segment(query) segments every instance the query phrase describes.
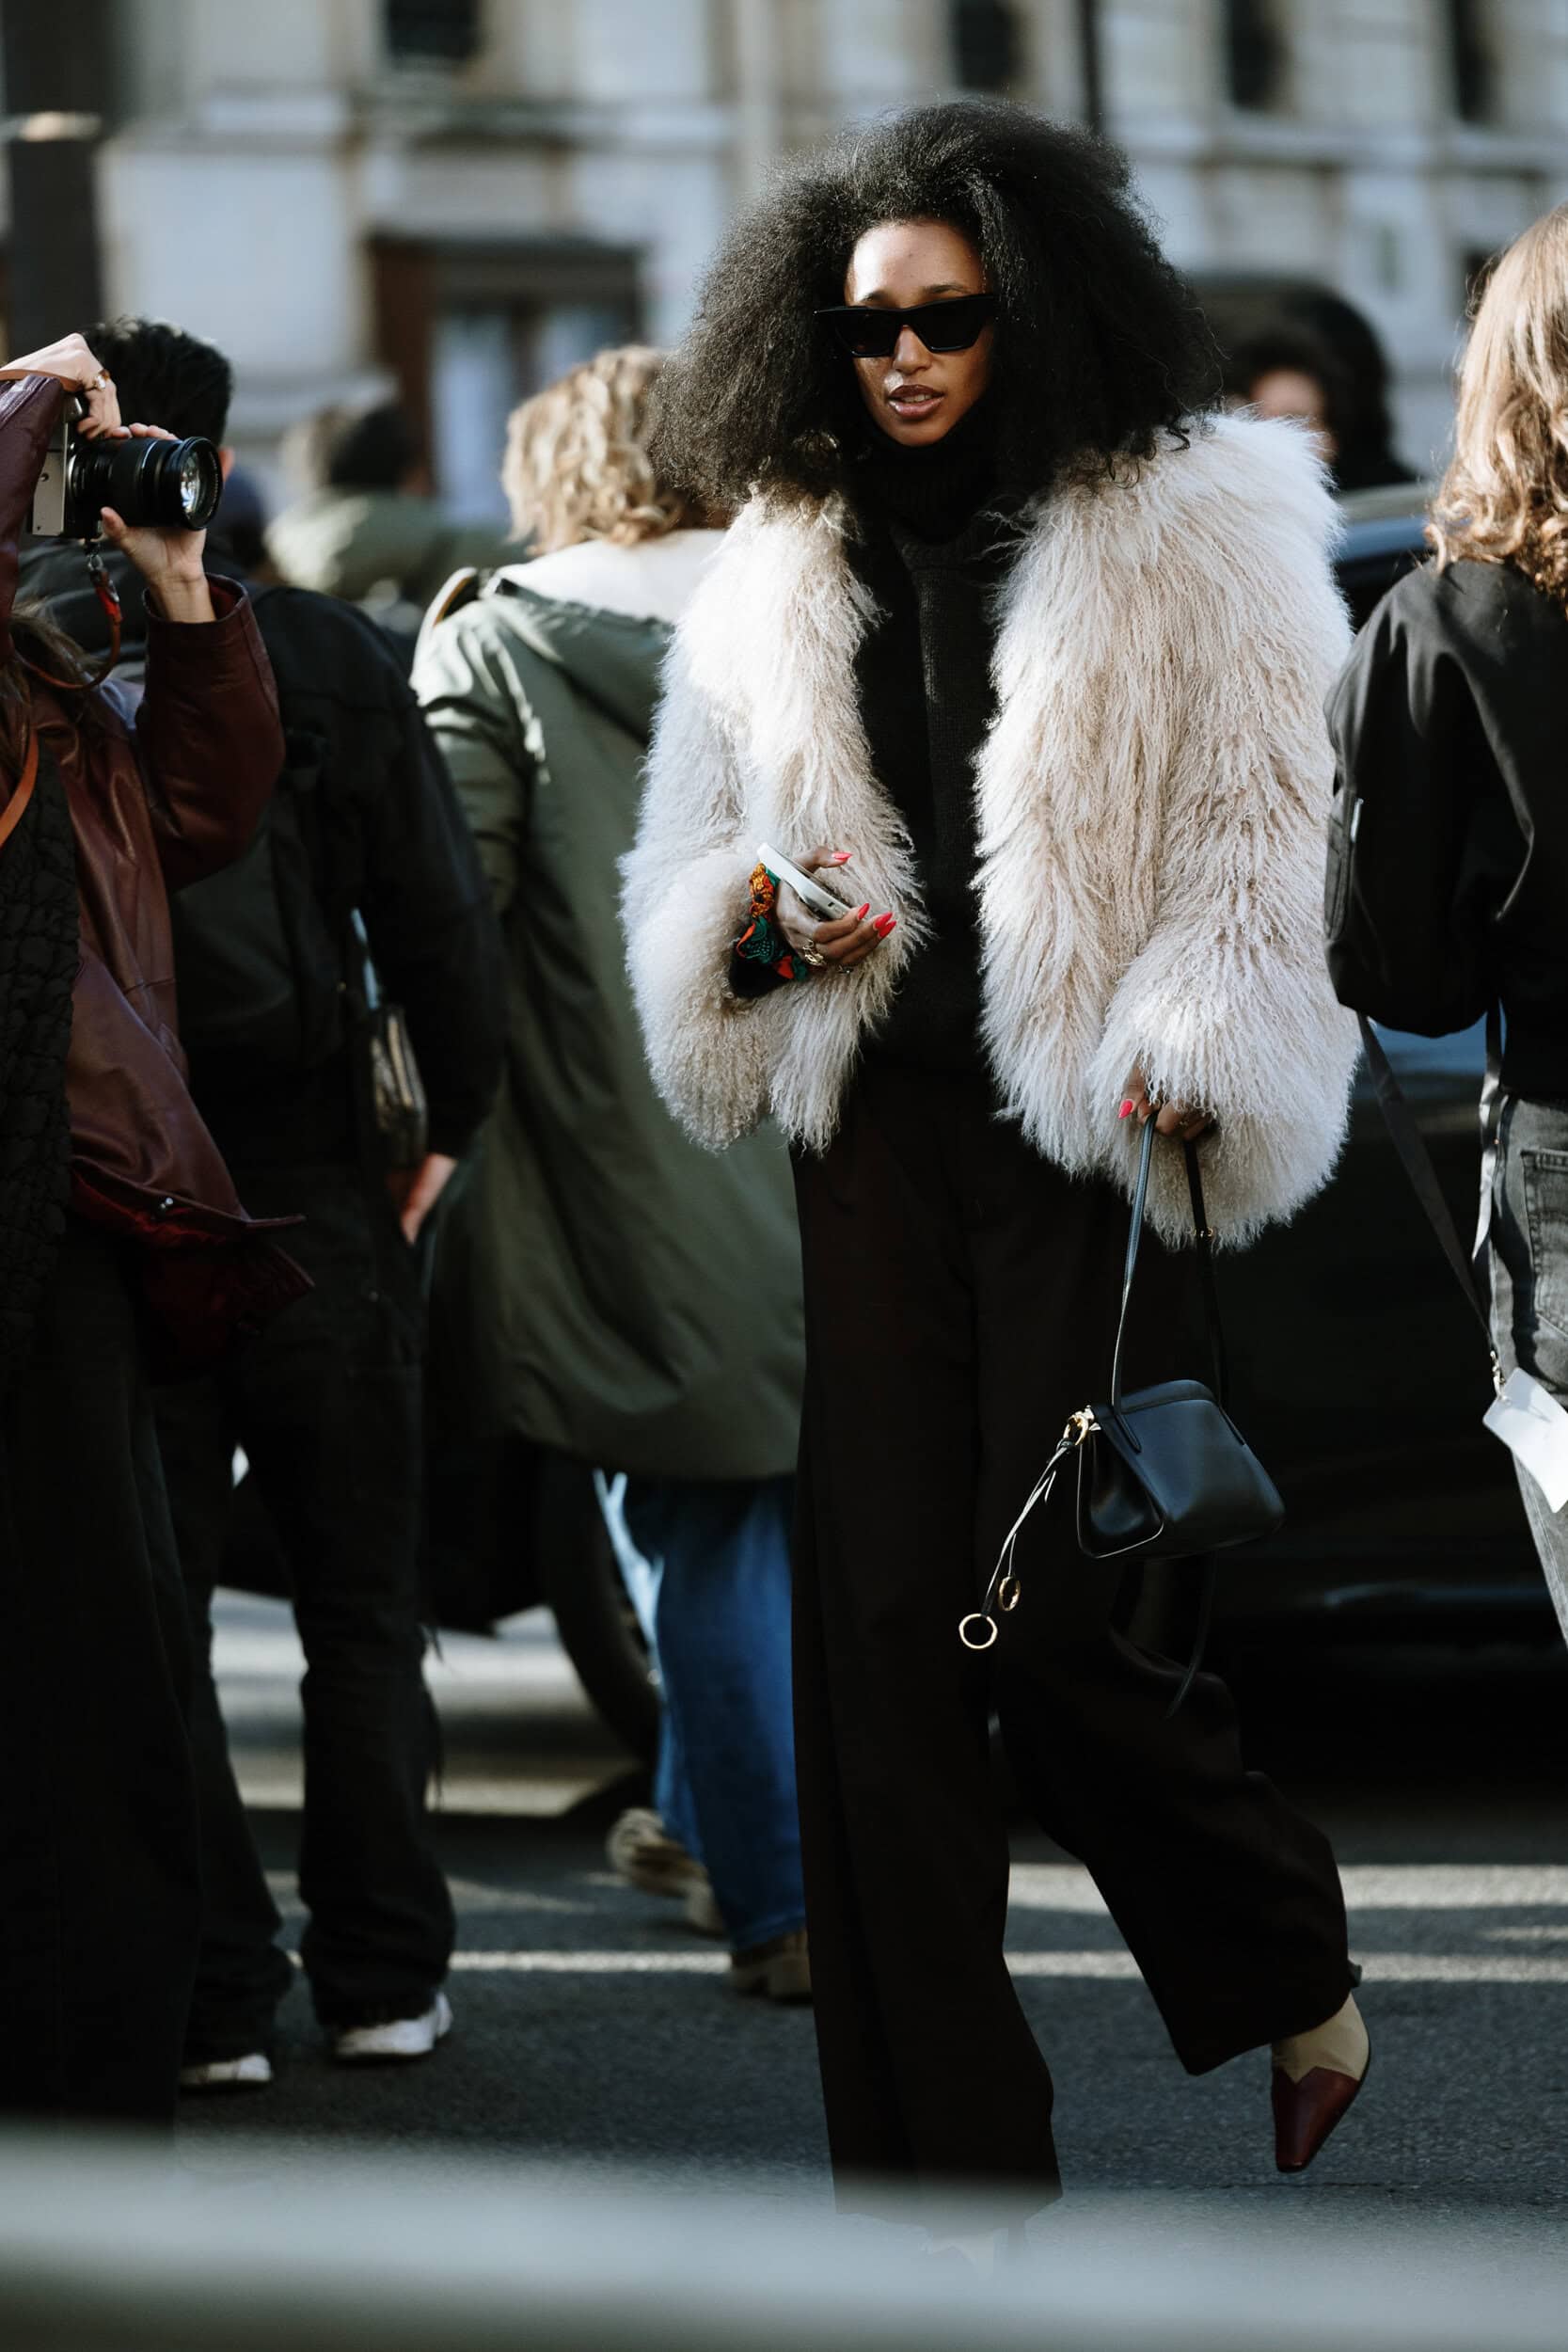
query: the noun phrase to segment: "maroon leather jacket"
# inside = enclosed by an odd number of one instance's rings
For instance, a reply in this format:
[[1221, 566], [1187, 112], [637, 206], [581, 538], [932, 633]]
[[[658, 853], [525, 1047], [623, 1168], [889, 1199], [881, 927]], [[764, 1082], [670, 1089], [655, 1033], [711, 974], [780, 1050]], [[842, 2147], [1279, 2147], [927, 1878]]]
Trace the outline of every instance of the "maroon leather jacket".
[[[168, 892], [230, 864], [247, 845], [284, 760], [273, 676], [245, 597], [236, 584], [214, 578], [214, 623], [172, 625], [149, 605], [147, 687], [133, 720], [113, 684], [96, 690], [91, 709], [33, 679], [31, 711], [42, 755], [52, 757], [66, 794], [74, 837], [82, 934], [66, 1080], [71, 1136], [72, 1208], [137, 1246], [135, 1263], [151, 1314], [150, 1352], [169, 1364], [205, 1362], [309, 1285], [241, 1205], [225, 1164], [192, 1102], [177, 1031]], [[9, 659], [19, 536], [64, 393], [52, 378], [0, 381], [0, 660]], [[16, 780], [0, 777], [0, 806]]]

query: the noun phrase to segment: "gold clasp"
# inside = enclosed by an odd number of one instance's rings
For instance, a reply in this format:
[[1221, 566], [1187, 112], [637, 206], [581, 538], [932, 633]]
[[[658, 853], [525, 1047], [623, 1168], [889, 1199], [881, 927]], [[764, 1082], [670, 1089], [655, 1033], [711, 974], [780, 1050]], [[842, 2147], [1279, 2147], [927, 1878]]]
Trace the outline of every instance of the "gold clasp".
[[1085, 1408], [1072, 1414], [1064, 1434], [1064, 1442], [1069, 1442], [1075, 1447], [1081, 1447], [1091, 1435], [1099, 1434], [1099, 1426], [1091, 1408]]

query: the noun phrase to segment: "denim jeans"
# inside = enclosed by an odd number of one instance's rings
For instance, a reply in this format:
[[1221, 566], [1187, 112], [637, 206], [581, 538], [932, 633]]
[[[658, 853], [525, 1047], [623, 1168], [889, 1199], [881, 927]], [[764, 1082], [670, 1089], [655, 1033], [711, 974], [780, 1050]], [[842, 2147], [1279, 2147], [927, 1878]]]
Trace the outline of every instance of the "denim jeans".
[[[1494, 1192], [1491, 1254], [1494, 1338], [1505, 1375], [1520, 1366], [1568, 1406], [1568, 1103], [1508, 1096], [1503, 1103]], [[1553, 1513], [1528, 1471], [1517, 1469], [1520, 1489], [1553, 1602], [1568, 1638], [1568, 1510]]]
[[269, 2046], [273, 2013], [293, 1975], [275, 1940], [280, 1925], [249, 1830], [227, 1748], [211, 1665], [213, 1588], [221, 1581], [231, 1518], [233, 1450], [242, 1446], [285, 1554], [307, 1670], [303, 1685], [305, 1785], [299, 1885], [309, 1917], [301, 1950], [319, 2018], [329, 2027], [420, 2014], [447, 1973], [454, 1916], [425, 1813], [436, 1732], [424, 1677], [420, 1597], [421, 1305], [417, 1267], [387, 1200], [350, 1166], [236, 1170], [245, 1201], [255, 1215], [304, 1214], [284, 1240], [315, 1283], [222, 1372], [163, 1392], [159, 1427], [197, 1655], [192, 1713], [206, 1898], [202, 1947], [185, 2058], [195, 2063]]
[[626, 1533], [647, 1565], [653, 1585], [655, 1640], [666, 1702], [655, 1799], [666, 1825], [705, 1866], [735, 1950], [748, 1950], [804, 1925], [792, 1719], [789, 1550], [794, 1480], [718, 1482], [666, 1480], [634, 1476], [627, 1480], [623, 1505]]

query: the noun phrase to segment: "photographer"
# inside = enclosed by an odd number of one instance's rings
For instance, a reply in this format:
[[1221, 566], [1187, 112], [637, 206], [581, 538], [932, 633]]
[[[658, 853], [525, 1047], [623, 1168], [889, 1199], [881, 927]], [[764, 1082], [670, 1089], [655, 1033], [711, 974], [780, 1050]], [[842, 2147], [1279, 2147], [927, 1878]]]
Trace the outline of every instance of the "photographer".
[[168, 2121], [200, 1928], [195, 1804], [183, 1709], [186, 1643], [179, 1575], [146, 1383], [149, 1370], [209, 1361], [303, 1288], [303, 1277], [246, 1214], [190, 1097], [175, 1027], [167, 892], [214, 870], [244, 850], [284, 755], [270, 672], [242, 593], [203, 572], [200, 530], [150, 527], [104, 507], [101, 531], [147, 583], [148, 676], [134, 725], [68, 638], [15, 604], [19, 539], [68, 394], [85, 402], [80, 440], [168, 438], [152, 426], [122, 424], [113, 385], [83, 339], [73, 335], [0, 370], [0, 1603], [7, 1630], [0, 1706], [0, 1991], [11, 2029], [0, 2042], [0, 2111]]
[[[191, 2091], [253, 2087], [270, 2080], [275, 2011], [298, 1974], [275, 1941], [280, 1925], [234, 1778], [211, 1668], [212, 1597], [250, 1511], [277, 1535], [305, 1653], [305, 1796], [300, 1850], [304, 1972], [335, 2058], [359, 2063], [428, 2057], [451, 2018], [442, 1986], [453, 1940], [453, 1913], [426, 1816], [436, 1731], [424, 1682], [420, 1596], [424, 1317], [418, 1229], [491, 1104], [500, 1073], [505, 974], [499, 930], [463, 810], [390, 646], [371, 619], [334, 598], [280, 584], [257, 590], [251, 609], [275, 677], [288, 750], [277, 787], [248, 854], [174, 908], [174, 961], [193, 1096], [252, 1208], [306, 1218], [289, 1241], [315, 1287], [239, 1359], [162, 1391], [158, 1426], [193, 1630], [192, 1713], [207, 1913], [182, 2077]], [[125, 318], [87, 328], [129, 405], [215, 445], [221, 469], [233, 376], [225, 354], [169, 322]], [[367, 1038], [344, 1004], [364, 965], [350, 927], [356, 912], [383, 990], [402, 1006], [428, 1099], [428, 1131], [416, 1164], [390, 1170], [368, 1091]], [[103, 642], [97, 606], [53, 546], [28, 551], [24, 575], [87, 643]], [[215, 516], [207, 560], [236, 570], [227, 495]], [[251, 1467], [237, 1506], [231, 1469], [237, 1445]], [[143, 650], [129, 628], [120, 645], [123, 673]]]

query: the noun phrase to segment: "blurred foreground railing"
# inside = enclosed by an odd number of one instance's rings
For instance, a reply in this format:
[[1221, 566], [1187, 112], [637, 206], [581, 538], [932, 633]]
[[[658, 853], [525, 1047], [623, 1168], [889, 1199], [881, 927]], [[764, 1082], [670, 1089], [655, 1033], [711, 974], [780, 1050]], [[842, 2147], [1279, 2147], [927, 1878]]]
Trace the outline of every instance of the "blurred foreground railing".
[[6, 2352], [1559, 2352], [1568, 2341], [1568, 2263], [1550, 2217], [1490, 2213], [1403, 2221], [1386, 2191], [1287, 2185], [1235, 2201], [1064, 2204], [1040, 2225], [1029, 2255], [990, 2283], [943, 2273], [919, 2252], [915, 2233], [843, 2223], [787, 2196], [680, 2194], [598, 2173], [345, 2156], [325, 2163], [245, 2139], [231, 2152], [203, 2145], [192, 2169], [111, 2149], [0, 2141], [0, 2344]]

